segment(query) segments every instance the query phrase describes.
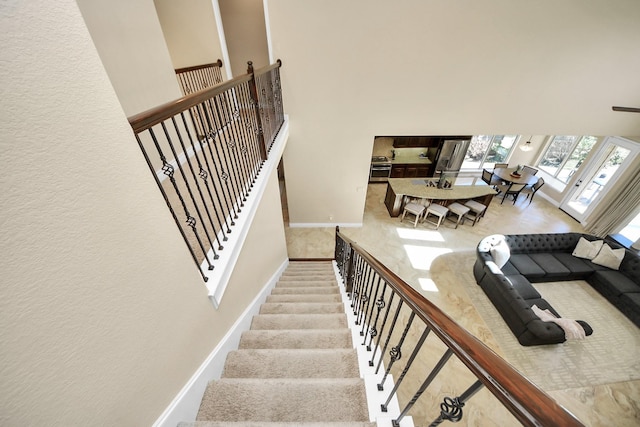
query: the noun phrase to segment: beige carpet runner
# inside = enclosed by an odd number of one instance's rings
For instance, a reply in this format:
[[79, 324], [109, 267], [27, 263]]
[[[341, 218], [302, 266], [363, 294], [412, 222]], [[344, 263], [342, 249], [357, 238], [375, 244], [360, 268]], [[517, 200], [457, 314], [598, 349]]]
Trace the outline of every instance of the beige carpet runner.
[[258, 314], [253, 318], [250, 330], [243, 333], [238, 350], [229, 353], [221, 379], [210, 382], [203, 398], [196, 422], [181, 423], [179, 427], [257, 426], [276, 427], [280, 426], [295, 427], [372, 427], [377, 424], [369, 422], [364, 381], [360, 378], [356, 351], [353, 347], [339, 288], [330, 262], [291, 262]]

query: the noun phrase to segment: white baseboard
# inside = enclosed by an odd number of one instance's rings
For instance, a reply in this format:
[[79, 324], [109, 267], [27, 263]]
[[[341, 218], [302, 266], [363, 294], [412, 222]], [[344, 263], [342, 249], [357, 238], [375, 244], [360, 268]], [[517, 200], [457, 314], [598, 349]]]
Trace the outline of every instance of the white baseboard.
[[204, 392], [209, 382], [221, 376], [226, 358], [229, 351], [237, 350], [242, 332], [249, 330], [253, 316], [258, 314], [261, 304], [265, 302], [280, 277], [288, 265], [288, 258], [281, 265], [253, 301], [239, 317], [234, 324], [166, 409], [153, 425], [153, 427], [175, 427], [180, 422], [195, 421]]

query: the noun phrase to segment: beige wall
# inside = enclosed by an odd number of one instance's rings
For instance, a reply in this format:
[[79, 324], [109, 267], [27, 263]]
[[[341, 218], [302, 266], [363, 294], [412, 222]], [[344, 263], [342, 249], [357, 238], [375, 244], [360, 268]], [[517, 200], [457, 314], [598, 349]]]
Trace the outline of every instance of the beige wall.
[[269, 65], [269, 61], [264, 11], [263, 0], [218, 0], [225, 33], [232, 71], [234, 76], [246, 74], [247, 66], [247, 61], [252, 60], [255, 69]]
[[[0, 160], [4, 166], [0, 199], [2, 262], [0, 266], [2, 293], [0, 313], [0, 424], [8, 426], [27, 425], [103, 425], [136, 426], [151, 425], [180, 390], [285, 257], [279, 199], [272, 179], [239, 263], [244, 269], [233, 276], [220, 311], [212, 308], [204, 286], [144, 162], [76, 3], [35, 1], [4, 3], [1, 12], [0, 80], [12, 83], [4, 86], [0, 124], [2, 128]], [[252, 245], [267, 239], [271, 243], [266, 253]]]
[[152, 0], [76, 0], [83, 16], [121, 105], [128, 117], [182, 96], [175, 75]]
[[[292, 124], [289, 144], [284, 156], [291, 223], [327, 222], [331, 216], [338, 222], [360, 222], [363, 212], [369, 160], [374, 135], [405, 134], [495, 134], [548, 135], [552, 134], [639, 135], [640, 123], [636, 114], [611, 112], [611, 105], [637, 105], [637, 95], [640, 91], [640, 30], [636, 20], [640, 13], [640, 2], [633, 0], [597, 2], [543, 0], [538, 2], [493, 0], [481, 1], [410, 0], [404, 2], [316, 0], [281, 0], [268, 2], [273, 55], [283, 59], [283, 99]], [[308, 188], [314, 188], [314, 199], [308, 201]]]
[[221, 43], [217, 30], [215, 18], [211, 0], [154, 0], [155, 5], [166, 43], [174, 68], [179, 68], [215, 62], [219, 59], [223, 59]]

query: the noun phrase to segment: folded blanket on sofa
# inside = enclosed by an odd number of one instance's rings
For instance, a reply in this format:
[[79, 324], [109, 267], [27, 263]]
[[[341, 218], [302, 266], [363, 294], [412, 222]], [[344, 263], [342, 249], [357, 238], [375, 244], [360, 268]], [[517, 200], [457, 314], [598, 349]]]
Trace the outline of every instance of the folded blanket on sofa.
[[583, 339], [586, 337], [586, 333], [582, 326], [575, 320], [563, 318], [558, 318], [547, 309], [543, 310], [534, 305], [531, 308], [536, 315], [543, 321], [550, 321], [555, 323], [563, 329], [567, 340], [574, 339]]

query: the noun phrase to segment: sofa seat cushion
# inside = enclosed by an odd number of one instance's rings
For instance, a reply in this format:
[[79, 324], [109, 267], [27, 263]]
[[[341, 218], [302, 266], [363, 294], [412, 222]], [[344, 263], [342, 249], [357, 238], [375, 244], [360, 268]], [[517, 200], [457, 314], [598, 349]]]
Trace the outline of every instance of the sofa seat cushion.
[[588, 263], [583, 260], [572, 255], [567, 253], [556, 253], [555, 258], [560, 262], [566, 267], [567, 267], [574, 276], [585, 276], [590, 274], [594, 272], [593, 263]]
[[519, 274], [505, 276], [512, 286], [518, 293], [525, 300], [542, 298], [538, 292], [525, 277]]
[[528, 278], [544, 277], [546, 274], [545, 270], [540, 267], [529, 255], [525, 254], [512, 254], [509, 260], [509, 264], [510, 263], [516, 268], [519, 273]]
[[567, 276], [572, 272], [554, 256], [556, 254], [548, 253], [535, 253], [533, 254], [529, 254], [529, 257], [535, 261], [545, 272], [545, 276], [550, 277], [560, 277]]
[[612, 270], [604, 270], [595, 272], [591, 279], [592, 280], [598, 282], [602, 285], [604, 285], [608, 288], [611, 295], [618, 296], [624, 293], [633, 292], [640, 292], [640, 285], [634, 282], [618, 271]]
[[508, 260], [507, 262], [501, 269], [503, 274], [507, 276], [514, 275], [520, 275], [520, 273]]

